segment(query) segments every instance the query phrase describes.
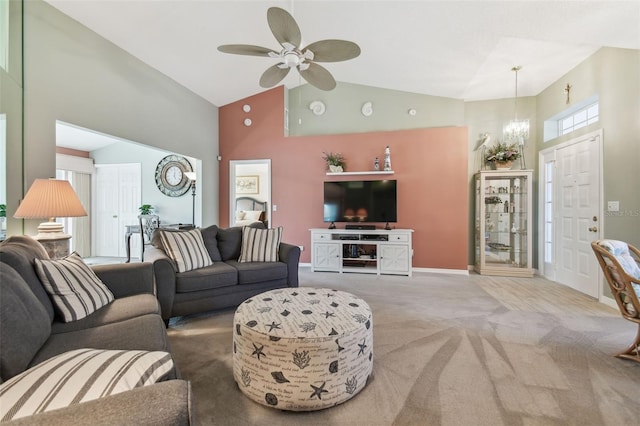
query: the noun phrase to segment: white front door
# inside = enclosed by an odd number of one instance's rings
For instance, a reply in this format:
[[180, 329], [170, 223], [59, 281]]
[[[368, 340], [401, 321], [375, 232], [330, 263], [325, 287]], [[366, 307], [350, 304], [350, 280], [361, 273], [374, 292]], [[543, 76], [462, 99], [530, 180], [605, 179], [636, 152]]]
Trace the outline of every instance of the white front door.
[[[140, 164], [102, 164], [96, 166], [96, 188], [95, 192], [96, 221], [95, 225], [96, 245], [96, 256], [126, 257], [125, 242], [125, 225], [138, 225], [138, 208], [141, 203], [141, 171]], [[131, 252], [134, 257], [140, 251], [140, 247], [138, 235], [134, 234], [131, 239]]]
[[556, 281], [596, 298], [600, 296], [598, 269], [590, 243], [599, 238], [601, 229], [600, 168], [601, 134], [577, 139], [571, 143], [556, 150], [556, 167], [555, 204], [556, 230], [554, 234], [556, 259]]

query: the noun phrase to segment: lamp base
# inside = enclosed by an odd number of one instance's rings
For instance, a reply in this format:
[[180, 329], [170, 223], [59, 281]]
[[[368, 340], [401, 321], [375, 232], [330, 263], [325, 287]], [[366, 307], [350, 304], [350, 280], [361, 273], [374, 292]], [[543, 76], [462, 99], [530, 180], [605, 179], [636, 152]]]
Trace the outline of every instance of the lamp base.
[[44, 247], [51, 259], [60, 258], [69, 255], [71, 235], [62, 232], [62, 226], [60, 223], [52, 222], [44, 222], [38, 228], [38, 234], [32, 238], [36, 240]]

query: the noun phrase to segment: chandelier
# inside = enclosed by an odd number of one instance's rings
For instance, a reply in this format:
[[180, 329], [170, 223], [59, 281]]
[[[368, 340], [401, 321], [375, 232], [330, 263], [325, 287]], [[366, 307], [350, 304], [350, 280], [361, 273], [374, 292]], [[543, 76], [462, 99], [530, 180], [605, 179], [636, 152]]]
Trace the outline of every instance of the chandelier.
[[518, 84], [518, 72], [523, 68], [520, 66], [514, 66], [511, 70], [515, 72], [515, 88], [514, 111], [514, 119], [510, 121], [503, 128], [503, 137], [504, 141], [510, 144], [517, 144], [520, 146], [521, 154], [521, 165], [523, 169], [525, 168], [524, 151], [524, 145], [529, 136], [529, 119], [519, 120], [517, 114]]

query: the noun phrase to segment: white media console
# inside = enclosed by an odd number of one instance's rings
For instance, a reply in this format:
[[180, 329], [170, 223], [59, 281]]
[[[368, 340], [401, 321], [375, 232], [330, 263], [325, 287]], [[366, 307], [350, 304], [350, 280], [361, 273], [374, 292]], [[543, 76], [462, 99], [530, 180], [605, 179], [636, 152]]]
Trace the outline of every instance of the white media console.
[[350, 272], [362, 273], [404, 275], [411, 276], [413, 251], [412, 246], [412, 229], [383, 230], [379, 229], [370, 230], [362, 229], [324, 229], [316, 228], [311, 230], [311, 265], [312, 271]]

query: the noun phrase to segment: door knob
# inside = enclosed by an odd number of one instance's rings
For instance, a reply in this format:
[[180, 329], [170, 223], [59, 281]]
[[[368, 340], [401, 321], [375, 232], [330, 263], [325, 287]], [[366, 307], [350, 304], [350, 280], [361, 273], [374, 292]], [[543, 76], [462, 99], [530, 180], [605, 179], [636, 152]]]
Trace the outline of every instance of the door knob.
[[588, 228], [589, 231], [592, 232], [597, 232], [598, 230], [599, 229], [595, 226], [593, 227]]

